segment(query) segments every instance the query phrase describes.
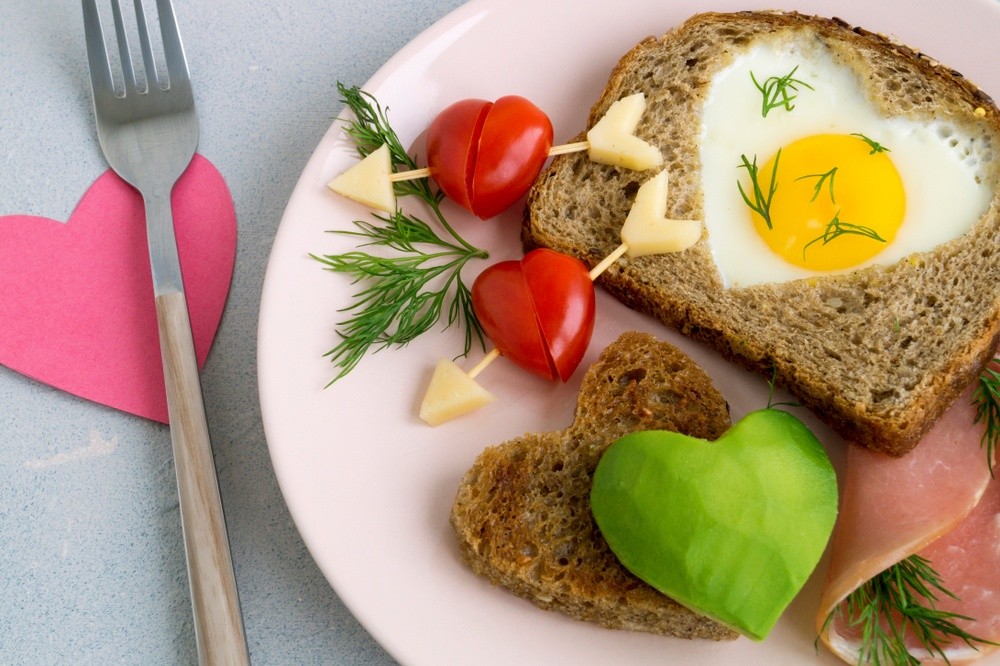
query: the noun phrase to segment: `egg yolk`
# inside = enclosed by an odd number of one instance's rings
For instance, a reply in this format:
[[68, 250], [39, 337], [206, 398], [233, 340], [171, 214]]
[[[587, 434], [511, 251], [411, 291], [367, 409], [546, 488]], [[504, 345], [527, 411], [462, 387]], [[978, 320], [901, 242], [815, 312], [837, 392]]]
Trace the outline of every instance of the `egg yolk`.
[[877, 255], [893, 241], [903, 220], [905, 208], [905, 196], [901, 177], [884, 149], [859, 135], [824, 134], [805, 137], [785, 146], [756, 170], [756, 188], [750, 183], [742, 186], [746, 195], [767, 217], [754, 210], [750, 213], [757, 232], [775, 253], [791, 264], [817, 271], [839, 270], [856, 266]]

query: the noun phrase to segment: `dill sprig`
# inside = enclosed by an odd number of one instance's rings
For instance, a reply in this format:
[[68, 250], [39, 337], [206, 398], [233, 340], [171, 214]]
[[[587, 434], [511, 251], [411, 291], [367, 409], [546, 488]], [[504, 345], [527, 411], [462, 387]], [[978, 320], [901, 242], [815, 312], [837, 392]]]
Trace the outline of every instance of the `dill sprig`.
[[809, 84], [793, 77], [799, 67], [797, 66], [784, 76], [769, 76], [763, 83], [759, 83], [752, 71], [749, 73], [755, 86], [762, 95], [762, 117], [766, 118], [769, 112], [776, 108], [783, 107], [787, 112], [794, 109], [792, 102], [797, 96], [798, 86], [802, 86], [810, 90], [814, 90]]
[[745, 154], [741, 155], [741, 163], [737, 168], [745, 168], [749, 174], [753, 195], [753, 201], [748, 195], [739, 181], [737, 183], [740, 194], [747, 206], [763, 219], [768, 229], [773, 228], [770, 216], [770, 205], [777, 188], [777, 170], [781, 152], [780, 148], [776, 153], [772, 167], [767, 196], [760, 185], [756, 154], [751, 162]]
[[[484, 254], [470, 252], [463, 247], [440, 239], [426, 223], [397, 209], [393, 216], [376, 216], [384, 226], [356, 220], [356, 231], [336, 231], [369, 239], [364, 245], [382, 245], [403, 252], [398, 256], [383, 257], [358, 250], [336, 255], [311, 255], [329, 270], [347, 274], [357, 282], [364, 282], [366, 287], [354, 295], [355, 301], [343, 310], [352, 316], [338, 324], [339, 343], [325, 354], [340, 370], [334, 381], [349, 373], [373, 346], [376, 351], [392, 345], [404, 345], [431, 328], [441, 317], [447, 305], [446, 327], [458, 322], [465, 326], [465, 354], [470, 350], [475, 337], [482, 341], [482, 331], [473, 311], [470, 291], [461, 279], [461, 270], [467, 262]], [[422, 250], [426, 244], [440, 249], [430, 252]]]
[[[911, 634], [930, 655], [938, 655], [948, 663], [944, 650], [946, 646], [958, 640], [977, 650], [976, 644], [995, 644], [990, 641], [976, 637], [956, 625], [955, 620], [972, 620], [967, 616], [935, 608], [940, 595], [958, 599], [956, 595], [943, 586], [940, 576], [927, 559], [914, 554], [886, 569], [852, 592], [847, 598], [846, 608], [850, 627], [861, 627], [861, 643], [857, 664], [918, 666], [921, 661], [909, 653], [904, 637]], [[839, 605], [826, 619], [827, 625], [845, 609]]]
[[796, 182], [800, 180], [811, 178], [818, 178], [814, 188], [814, 193], [809, 203], [816, 201], [822, 189], [824, 183], [828, 183], [828, 188], [831, 202], [835, 204], [834, 189], [834, 180], [838, 167], [833, 167], [827, 172], [802, 176], [796, 179]]
[[861, 133], [852, 133], [851, 136], [855, 136], [867, 143], [870, 149], [870, 155], [882, 152], [891, 152], [891, 150], [874, 140]]
[[992, 477], [994, 473], [993, 467], [995, 454], [1000, 437], [1000, 372], [995, 364], [1000, 363], [1000, 359], [994, 358], [992, 364], [983, 370], [980, 376], [974, 393], [973, 400], [977, 410], [975, 419], [975, 423], [984, 422], [986, 427], [980, 444], [986, 449], [987, 461]]
[[772, 371], [771, 378], [767, 382], [769, 389], [766, 409], [772, 409], [780, 407], [802, 407], [803, 405], [797, 402], [792, 401], [774, 402], [777, 378], [777, 367], [772, 365]]
[[[343, 309], [350, 316], [336, 326], [341, 341], [324, 355], [339, 369], [331, 384], [352, 371], [369, 350], [377, 351], [390, 346], [403, 346], [428, 330], [444, 317], [446, 329], [455, 323], [463, 326], [465, 333], [464, 354], [468, 354], [476, 338], [485, 349], [484, 333], [472, 306], [470, 290], [462, 278], [462, 270], [471, 259], [487, 258], [487, 253], [464, 240], [448, 223], [439, 207], [445, 195], [431, 186], [427, 178], [394, 182], [396, 198], [414, 196], [424, 202], [432, 213], [436, 224], [446, 233], [443, 238], [425, 221], [398, 208], [391, 214], [373, 214], [374, 221], [354, 220], [354, 228], [331, 232], [361, 238], [360, 248], [376, 246], [392, 251], [374, 255], [359, 248], [339, 255], [310, 255], [328, 270], [348, 275], [363, 288], [353, 295], [353, 302]], [[360, 157], [366, 156], [383, 144], [388, 145], [393, 169], [414, 170], [417, 163], [406, 151], [389, 123], [386, 110], [369, 94], [357, 88], [337, 83], [343, 102], [352, 112], [353, 118], [345, 122], [344, 131], [354, 142]]]
[[[344, 131], [352, 139], [359, 154], [363, 158], [384, 144], [389, 147], [393, 168], [400, 167], [404, 170], [410, 170], [418, 168], [416, 162], [407, 152], [388, 122], [387, 113], [373, 96], [356, 86], [348, 87], [338, 81], [337, 86], [342, 101], [353, 113], [353, 118], [344, 123]], [[395, 182], [393, 186], [397, 196], [405, 196], [409, 194], [440, 200], [444, 195], [439, 192], [433, 192], [426, 178]]]
[[816, 238], [810, 241], [803, 246], [803, 257], [805, 256], [807, 249], [815, 243], [820, 242], [824, 245], [844, 235], [854, 235], [861, 236], [885, 243], [887, 241], [878, 234], [875, 230], [865, 226], [848, 223], [840, 220], [838, 211], [827, 225], [822, 234]]

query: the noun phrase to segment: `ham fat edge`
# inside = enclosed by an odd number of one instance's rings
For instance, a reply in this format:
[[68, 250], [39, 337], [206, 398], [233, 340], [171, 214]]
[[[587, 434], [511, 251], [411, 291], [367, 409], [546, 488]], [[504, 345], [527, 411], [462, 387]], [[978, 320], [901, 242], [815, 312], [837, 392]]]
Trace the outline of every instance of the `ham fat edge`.
[[[975, 423], [972, 387], [961, 396], [910, 454], [894, 459], [852, 444], [848, 448], [839, 518], [832, 537], [829, 569], [816, 621], [821, 641], [835, 654], [848, 663], [858, 664], [860, 641], [859, 630], [850, 628], [845, 600], [849, 594], [886, 569], [914, 554], [925, 558], [941, 577], [942, 586], [956, 595], [960, 602], [940, 594], [935, 608], [960, 614], [975, 620], [955, 619], [956, 626], [986, 641], [1000, 642], [1000, 478], [992, 480], [981, 443], [985, 425]], [[972, 662], [997, 648], [987, 644], [975, 644], [976, 650], [958, 639], [942, 646], [952, 666]], [[911, 635], [907, 643], [911, 654], [925, 664], [945, 663], [937, 654], [933, 660]], [[830, 623], [826, 620], [838, 606], [843, 606]]]

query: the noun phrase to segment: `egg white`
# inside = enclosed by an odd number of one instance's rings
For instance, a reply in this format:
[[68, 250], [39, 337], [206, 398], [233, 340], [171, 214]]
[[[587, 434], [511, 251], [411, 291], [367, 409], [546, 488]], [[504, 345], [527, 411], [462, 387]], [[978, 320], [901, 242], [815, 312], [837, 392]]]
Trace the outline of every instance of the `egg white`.
[[[992, 193], [983, 183], [981, 165], [991, 159], [989, 146], [964, 134], [945, 120], [919, 122], [901, 117], [886, 118], [866, 99], [857, 73], [837, 62], [826, 48], [789, 41], [760, 41], [714, 77], [703, 109], [700, 141], [705, 223], [710, 247], [724, 284], [731, 288], [778, 282], [825, 274], [792, 265], [771, 251], [753, 227], [748, 207], [739, 194], [736, 181], [747, 179], [746, 170], [738, 168], [742, 154], [762, 165], [780, 148], [806, 136], [825, 133], [862, 134], [885, 146], [904, 184], [906, 214], [895, 240], [871, 260], [847, 270], [854, 270], [873, 263], [891, 265], [911, 253], [926, 251], [967, 232], [987, 209]], [[783, 76], [796, 67], [795, 78], [808, 83], [813, 89], [800, 86], [791, 111], [778, 107], [763, 117], [761, 110], [762, 96], [751, 79], [751, 71], [759, 83], [771, 76]]]

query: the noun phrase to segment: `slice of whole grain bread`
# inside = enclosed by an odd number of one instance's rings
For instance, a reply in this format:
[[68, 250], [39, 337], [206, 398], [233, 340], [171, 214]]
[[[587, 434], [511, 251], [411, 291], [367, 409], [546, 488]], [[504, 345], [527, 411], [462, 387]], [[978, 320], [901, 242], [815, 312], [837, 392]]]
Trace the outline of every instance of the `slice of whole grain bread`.
[[[980, 142], [993, 157], [981, 170], [994, 195], [985, 214], [964, 236], [886, 267], [874, 266], [839, 275], [739, 288], [725, 288], [711, 257], [708, 235], [684, 253], [621, 259], [599, 278], [599, 284], [620, 300], [717, 349], [728, 358], [775, 379], [847, 439], [898, 457], [910, 450], [963, 389], [973, 381], [996, 348], [1000, 334], [1000, 115], [990, 98], [956, 72], [892, 40], [836, 20], [779, 12], [701, 13], [659, 39], [647, 38], [622, 57], [590, 115], [591, 127], [612, 102], [634, 92], [644, 92], [649, 105], [636, 133], [662, 150], [671, 181], [667, 217], [682, 219], [704, 219], [699, 167], [700, 111], [713, 76], [760, 37], [785, 33], [816, 41], [853, 69], [868, 100], [886, 116], [944, 120]], [[556, 157], [530, 193], [521, 235], [526, 249], [544, 246], [579, 257], [593, 267], [621, 243], [619, 233], [639, 185], [652, 175], [589, 162], [585, 152]]]
[[678, 349], [645, 333], [627, 332], [606, 348], [586, 374], [580, 390], [574, 422], [562, 432], [528, 434], [482, 452], [462, 481], [450, 516], [463, 559], [476, 573], [545, 609], [555, 610], [605, 626], [686, 638], [733, 639], [739, 634], [682, 606], [636, 578], [621, 565], [604, 540], [591, 517], [589, 499], [592, 475], [602, 453], [612, 442], [631, 431], [665, 429], [714, 440], [729, 427], [728, 406], [705, 373]]

